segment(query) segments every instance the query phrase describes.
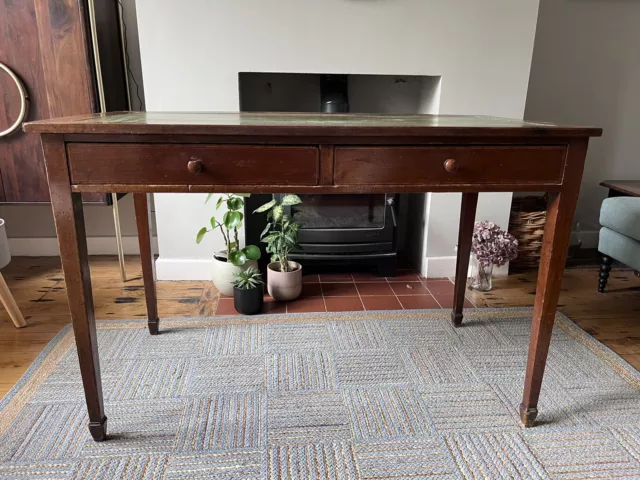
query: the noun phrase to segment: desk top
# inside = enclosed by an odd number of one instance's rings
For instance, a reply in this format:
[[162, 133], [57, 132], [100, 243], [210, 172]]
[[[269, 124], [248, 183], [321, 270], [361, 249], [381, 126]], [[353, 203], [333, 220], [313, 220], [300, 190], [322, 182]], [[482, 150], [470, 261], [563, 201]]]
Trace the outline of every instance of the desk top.
[[235, 113], [227, 112], [213, 113], [179, 112], [115, 112], [104, 114], [94, 114], [37, 121], [24, 124], [25, 132], [76, 134], [152, 134], [209, 135], [254, 135], [365, 136], [435, 136], [440, 137], [466, 135], [481, 136], [589, 137], [601, 135], [602, 129], [591, 127], [561, 126], [549, 123], [528, 122], [520, 120], [483, 116], [419, 115], [328, 114], [314, 113]]

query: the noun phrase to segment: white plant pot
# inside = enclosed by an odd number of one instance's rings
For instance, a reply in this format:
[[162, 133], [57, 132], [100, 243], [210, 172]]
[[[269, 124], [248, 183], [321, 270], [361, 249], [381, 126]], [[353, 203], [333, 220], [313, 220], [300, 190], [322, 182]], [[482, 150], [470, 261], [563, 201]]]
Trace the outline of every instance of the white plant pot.
[[268, 265], [267, 270], [267, 285], [268, 293], [275, 299], [279, 301], [287, 301], [295, 299], [300, 295], [302, 288], [302, 266], [296, 262], [290, 261], [289, 264], [293, 270], [289, 272], [280, 272], [280, 262], [273, 262]]
[[236, 266], [228, 262], [220, 260], [213, 256], [212, 275], [212, 281], [219, 292], [229, 297], [233, 297], [234, 293], [233, 283], [237, 274], [251, 267], [258, 268], [258, 264], [256, 260], [250, 260], [242, 266]]

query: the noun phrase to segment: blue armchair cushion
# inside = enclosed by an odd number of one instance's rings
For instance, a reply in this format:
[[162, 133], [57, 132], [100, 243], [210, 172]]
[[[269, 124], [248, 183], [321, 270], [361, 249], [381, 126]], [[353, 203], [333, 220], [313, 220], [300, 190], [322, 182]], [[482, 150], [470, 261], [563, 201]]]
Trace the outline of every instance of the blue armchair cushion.
[[603, 254], [613, 258], [634, 269], [640, 271], [640, 242], [629, 237], [616, 232], [604, 226], [600, 231], [598, 250]]
[[600, 215], [600, 222], [602, 226], [636, 240], [640, 241], [640, 197], [612, 197], [604, 200], [602, 204]]

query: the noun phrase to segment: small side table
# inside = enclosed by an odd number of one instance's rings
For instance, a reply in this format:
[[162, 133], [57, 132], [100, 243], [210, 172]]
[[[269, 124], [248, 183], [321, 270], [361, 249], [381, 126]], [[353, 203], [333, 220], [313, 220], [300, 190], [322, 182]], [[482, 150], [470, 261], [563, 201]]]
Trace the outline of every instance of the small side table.
[[600, 185], [604, 187], [609, 189], [608, 197], [629, 196], [636, 197], [640, 197], [640, 181], [628, 180], [607, 180], [600, 183]]

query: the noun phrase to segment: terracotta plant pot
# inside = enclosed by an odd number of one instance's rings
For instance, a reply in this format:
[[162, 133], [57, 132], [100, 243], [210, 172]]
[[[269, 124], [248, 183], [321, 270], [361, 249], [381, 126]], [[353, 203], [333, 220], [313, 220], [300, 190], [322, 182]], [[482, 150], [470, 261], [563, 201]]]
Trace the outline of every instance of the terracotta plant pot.
[[233, 283], [238, 272], [245, 270], [250, 267], [258, 268], [258, 263], [254, 260], [249, 261], [242, 266], [236, 266], [228, 262], [218, 258], [214, 255], [213, 259], [212, 274], [212, 280], [219, 292], [232, 298], [234, 294], [234, 288]]
[[253, 315], [261, 313], [263, 309], [264, 299], [264, 289], [261, 283], [257, 288], [241, 289], [234, 286], [234, 307], [238, 313], [248, 315]]
[[289, 264], [292, 269], [290, 272], [280, 272], [280, 262], [273, 262], [268, 265], [267, 272], [267, 285], [268, 293], [275, 299], [279, 301], [287, 301], [295, 299], [300, 295], [302, 288], [302, 266], [296, 262], [290, 261]]

